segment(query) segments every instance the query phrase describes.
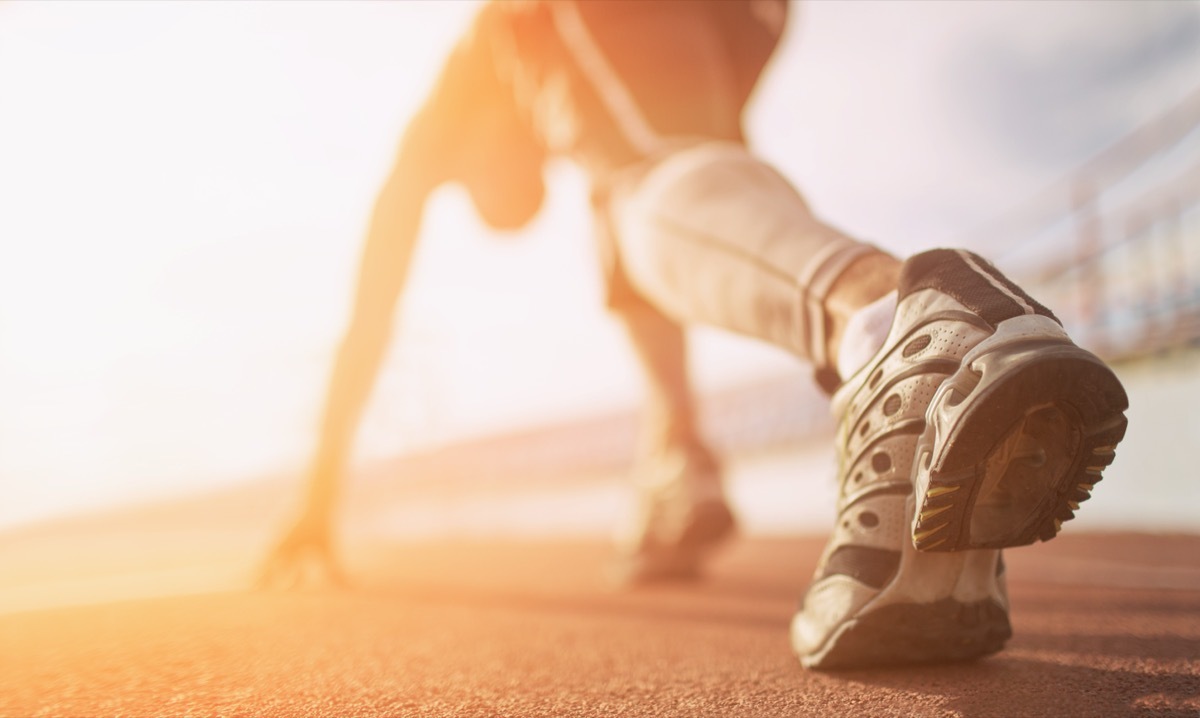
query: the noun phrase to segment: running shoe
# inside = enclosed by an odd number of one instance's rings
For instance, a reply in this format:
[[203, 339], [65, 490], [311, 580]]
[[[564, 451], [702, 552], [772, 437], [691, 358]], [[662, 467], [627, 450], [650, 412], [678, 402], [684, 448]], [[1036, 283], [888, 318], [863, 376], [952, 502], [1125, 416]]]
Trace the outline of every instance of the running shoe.
[[[908, 278], [900, 290], [910, 297], [910, 310], [897, 313], [897, 324], [904, 325], [902, 357], [919, 364], [943, 351], [936, 347], [948, 336], [967, 350], [929, 402], [915, 458], [916, 511], [912, 519], [913, 542], [922, 552], [1019, 546], [1053, 538], [1087, 498], [1111, 461], [1126, 429], [1127, 396], [1117, 377], [1097, 356], [1073, 344], [1056, 318], [980, 257], [963, 251], [939, 250], [914, 257], [906, 267]], [[869, 373], [885, 409], [895, 400], [886, 380], [908, 367], [878, 365]], [[962, 313], [959, 326], [938, 317]], [[915, 308], [927, 302], [929, 311]]]
[[[1099, 360], [1069, 342], [1054, 316], [976, 255], [956, 250], [936, 250], [912, 257], [902, 269], [896, 313], [889, 336], [876, 356], [834, 394], [833, 411], [838, 418], [839, 482], [838, 522], [792, 627], [792, 643], [804, 666], [823, 669], [970, 659], [998, 651], [1011, 634], [1000, 548], [1052, 536], [1079, 494], [1074, 475], [1062, 470], [1085, 455], [1108, 457], [1123, 432], [1125, 398], [1118, 382]], [[986, 373], [997, 390], [979, 391], [982, 379], [969, 383], [966, 376]], [[951, 468], [971, 464], [977, 471], [945, 474], [945, 456], [954, 458]]]
[[704, 563], [718, 546], [734, 533], [735, 520], [723, 493], [721, 466], [709, 450], [697, 444], [676, 447], [644, 460], [635, 471], [636, 501], [629, 520], [618, 530], [616, 580], [624, 584], [639, 584], [659, 581], [695, 579], [699, 577]]

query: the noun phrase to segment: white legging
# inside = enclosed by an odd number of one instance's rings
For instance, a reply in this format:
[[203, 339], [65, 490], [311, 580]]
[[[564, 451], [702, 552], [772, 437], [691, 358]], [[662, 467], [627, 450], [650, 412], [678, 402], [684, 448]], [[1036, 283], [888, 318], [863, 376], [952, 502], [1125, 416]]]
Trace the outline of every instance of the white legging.
[[777, 172], [738, 143], [702, 142], [669, 153], [645, 170], [620, 177], [614, 186], [610, 208], [622, 264], [636, 290], [663, 312], [681, 322], [710, 324], [775, 344], [811, 361], [819, 371], [828, 367], [823, 301], [836, 278], [857, 258], [880, 250], [852, 239], [817, 219], [797, 191]]

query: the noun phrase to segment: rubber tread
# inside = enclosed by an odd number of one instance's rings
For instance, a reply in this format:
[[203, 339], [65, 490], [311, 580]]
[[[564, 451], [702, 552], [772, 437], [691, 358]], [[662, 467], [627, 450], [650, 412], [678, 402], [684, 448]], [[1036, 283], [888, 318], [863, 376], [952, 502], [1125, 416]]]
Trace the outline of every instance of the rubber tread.
[[851, 669], [910, 664], [953, 662], [975, 659], [999, 651], [1013, 634], [1005, 609], [991, 600], [965, 604], [948, 598], [928, 604], [893, 604], [867, 613], [849, 622], [828, 641], [824, 651], [800, 659], [806, 667], [821, 670]]
[[[913, 523], [914, 546], [923, 551], [942, 551], [1019, 546], [1053, 538], [1082, 502], [1090, 496], [1091, 487], [1102, 478], [1100, 472], [1114, 459], [1116, 444], [1123, 438], [1127, 422], [1123, 412], [1128, 406], [1128, 398], [1113, 372], [1092, 354], [1067, 342], [1035, 342], [1007, 347], [990, 360], [995, 364], [1007, 364], [1000, 379], [978, 390], [978, 372], [966, 366], [948, 381], [968, 392], [959, 401], [974, 403], [945, 437], [938, 437], [935, 425], [927, 426], [917, 452], [936, 456], [934, 441], [948, 442], [938, 466], [931, 468], [927, 488], [922, 492], [918, 481], [918, 510]], [[980, 488], [988, 479], [989, 461], [1010, 431], [1038, 407], [1057, 406], [1072, 421], [1076, 444], [1073, 456], [1065, 457], [1069, 468], [1050, 485], [1043, 486], [1044, 496], [1029, 515], [1012, 517], [1010, 532], [987, 541], [975, 541], [970, 534], [970, 526]], [[976, 366], [990, 358], [985, 356], [971, 363]]]

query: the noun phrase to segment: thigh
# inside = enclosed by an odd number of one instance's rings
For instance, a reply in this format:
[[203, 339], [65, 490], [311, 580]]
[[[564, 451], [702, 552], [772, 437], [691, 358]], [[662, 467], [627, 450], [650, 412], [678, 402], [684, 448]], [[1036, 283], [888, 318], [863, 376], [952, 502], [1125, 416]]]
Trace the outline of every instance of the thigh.
[[679, 274], [706, 276], [742, 269], [795, 284], [811, 260], [830, 244], [849, 241], [841, 232], [820, 222], [793, 186], [774, 169], [752, 155], [743, 145], [731, 142], [708, 142], [672, 153], [640, 176], [631, 178], [614, 192], [613, 209], [616, 242], [623, 262], [637, 284]]
[[736, 143], [708, 142], [675, 152], [639, 176], [618, 184], [612, 203], [617, 251], [630, 283], [661, 310], [680, 321], [711, 324], [776, 344], [805, 357], [813, 358], [812, 335], [820, 332], [821, 282], [813, 279], [836, 270], [839, 262], [866, 247], [817, 219], [795, 189], [777, 172]]

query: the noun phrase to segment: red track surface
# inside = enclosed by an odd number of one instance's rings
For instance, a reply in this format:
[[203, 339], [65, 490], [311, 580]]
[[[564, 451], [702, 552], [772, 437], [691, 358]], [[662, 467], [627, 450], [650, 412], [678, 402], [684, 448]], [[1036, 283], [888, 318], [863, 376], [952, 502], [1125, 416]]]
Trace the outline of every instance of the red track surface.
[[627, 592], [612, 591], [603, 580], [607, 550], [599, 543], [442, 543], [398, 545], [357, 552], [354, 590], [193, 595], [0, 615], [0, 716], [216, 715], [797, 716], [1046, 716], [1199, 715], [1200, 701], [1200, 537], [1065, 536], [1049, 544], [1008, 553], [1015, 637], [1003, 653], [971, 664], [821, 674], [801, 670], [787, 644], [787, 622], [822, 546], [817, 539], [745, 540], [733, 546], [717, 561], [706, 583]]

